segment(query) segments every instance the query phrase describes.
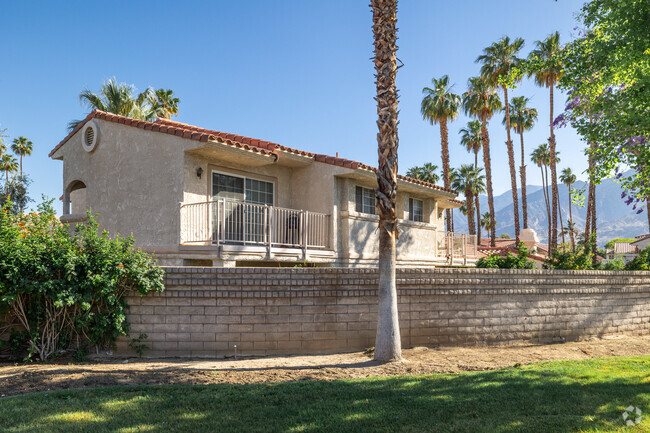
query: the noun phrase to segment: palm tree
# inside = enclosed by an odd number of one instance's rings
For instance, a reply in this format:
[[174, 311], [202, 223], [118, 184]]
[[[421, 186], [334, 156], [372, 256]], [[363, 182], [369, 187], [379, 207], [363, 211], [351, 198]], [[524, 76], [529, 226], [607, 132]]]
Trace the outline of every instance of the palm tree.
[[490, 212], [486, 212], [482, 215], [481, 220], [481, 225], [487, 230], [492, 230], [490, 229], [496, 225], [491, 222], [496, 220], [491, 218]]
[[[478, 154], [482, 145], [481, 122], [477, 120], [473, 120], [468, 122], [467, 128], [461, 128], [459, 132], [461, 135], [461, 144], [466, 148], [468, 152], [474, 152], [475, 159], [474, 166], [478, 170]], [[476, 208], [477, 236], [480, 240], [481, 236], [480, 211], [479, 193], [483, 193], [485, 189], [483, 186], [483, 191], [477, 191], [475, 196]]]
[[16, 160], [13, 156], [7, 154], [3, 154], [5, 155], [0, 156], [0, 171], [4, 171], [6, 179], [5, 180], [5, 190], [8, 190], [9, 176], [10, 173], [15, 173], [18, 169], [18, 164]]
[[[491, 217], [491, 221], [495, 221], [495, 216], [491, 169], [491, 163], [489, 143], [489, 136], [487, 128], [487, 121], [491, 119], [495, 112], [501, 108], [501, 102], [494, 89], [484, 77], [473, 77], [468, 80], [468, 90], [463, 95], [463, 106], [465, 113], [477, 117], [481, 122], [481, 133], [483, 154], [488, 200], [489, 212]], [[490, 245], [494, 248], [496, 235], [494, 223], [490, 227]]]
[[33, 148], [33, 143], [24, 136], [21, 136], [15, 139], [14, 138], [11, 148], [14, 153], [20, 158], [20, 178], [22, 182], [23, 176], [23, 157], [26, 156], [31, 155]]
[[[548, 168], [551, 159], [549, 145], [544, 143], [538, 146], [531, 154], [531, 161], [540, 167], [543, 185], [543, 193], [545, 201], [548, 221], [549, 245], [552, 225], [551, 227], [551, 210], [550, 195], [548, 190], [549, 182]], [[558, 152], [556, 152], [555, 159], [559, 162]]]
[[[452, 86], [449, 85], [449, 77], [446, 74], [439, 79], [432, 78], [432, 88], [427, 87], [423, 88], [423, 92], [424, 96], [421, 102], [421, 112], [424, 119], [429, 121], [432, 125], [437, 123], [440, 127], [444, 187], [449, 189], [451, 183], [449, 175], [449, 168], [450, 162], [448, 144], [448, 130], [447, 123], [454, 120], [458, 115], [459, 110], [461, 103], [461, 99], [459, 95], [451, 93]], [[451, 218], [451, 214], [448, 208], [446, 212], [447, 220], [447, 231], [453, 231], [453, 225], [450, 226]]]
[[553, 112], [554, 98], [554, 87], [563, 74], [563, 69], [559, 59], [559, 55], [561, 51], [560, 38], [559, 32], [555, 32], [547, 37], [544, 41], [536, 41], [534, 50], [529, 54], [529, 58], [538, 61], [541, 66], [537, 70], [530, 73], [539, 87], [544, 86], [549, 88], [550, 96], [550, 114], [549, 121], [550, 133], [549, 142], [551, 159], [550, 164], [551, 172], [552, 194], [552, 232], [549, 241], [550, 247], [554, 247], [557, 242], [557, 216], [559, 204], [559, 200], [557, 182], [557, 161], [555, 160], [556, 146], [553, 124], [554, 118]]
[[174, 115], [178, 115], [178, 104], [180, 103], [180, 99], [174, 96], [172, 90], [168, 89], [166, 90], [162, 88], [154, 91], [155, 97], [151, 101], [151, 110], [157, 117], [161, 118], [170, 119]]
[[463, 191], [465, 198], [465, 207], [467, 216], [469, 233], [471, 235], [475, 235], [474, 204], [474, 198], [479, 172], [473, 165], [465, 164], [456, 170], [456, 175], [452, 184], [452, 188], [458, 191]]
[[[527, 183], [525, 157], [525, 151], [523, 133], [532, 129], [538, 117], [537, 109], [528, 107], [529, 98], [521, 96], [519, 97], [513, 97], [509, 108], [510, 114], [510, 123], [515, 132], [520, 135], [521, 153], [520, 179], [521, 185], [523, 224], [523, 228], [528, 228], [527, 199], [526, 185]], [[503, 124], [507, 126], [507, 120], [504, 115]]]
[[[137, 94], [134, 86], [123, 83], [118, 84], [115, 78], [111, 78], [103, 84], [98, 95], [85, 88], [79, 95], [79, 100], [90, 109], [103, 111], [140, 120], [153, 121], [158, 117], [168, 118], [178, 113], [178, 106], [180, 99], [174, 96], [172, 90], [159, 89], [154, 91], [150, 86], [143, 92]], [[73, 120], [67, 125], [70, 130], [74, 129], [81, 121]]]
[[520, 38], [515, 39], [511, 44], [510, 38], [506, 36], [483, 50], [483, 54], [478, 57], [475, 61], [483, 63], [481, 70], [481, 75], [485, 77], [490, 83], [494, 87], [501, 85], [504, 95], [507, 139], [506, 143], [510, 169], [511, 185], [513, 200], [515, 232], [516, 243], [519, 243], [520, 226], [519, 217], [519, 208], [516, 179], [516, 170], [515, 166], [513, 145], [510, 133], [510, 116], [508, 92], [508, 86], [503, 82], [500, 84], [499, 79], [507, 77], [513, 69], [519, 65], [521, 61], [517, 56], [524, 44], [524, 40]]
[[[571, 191], [572, 185], [576, 182], [577, 178], [570, 168], [566, 168], [562, 170], [559, 180], [568, 187], [569, 205], [569, 227], [573, 226], [572, 211], [572, 206]], [[575, 243], [572, 229], [568, 231], [570, 236], [572, 246], [572, 250], [575, 250]]]
[[438, 168], [437, 166], [431, 163], [426, 163], [422, 166], [416, 166], [412, 167], [407, 171], [406, 175], [415, 179], [433, 184], [437, 183], [439, 179], [439, 176], [437, 172]]
[[396, 284], [396, 239], [398, 231], [396, 213], [397, 178], [398, 118], [398, 93], [396, 85], [397, 61], [397, 27], [397, 0], [372, 0], [371, 5], [373, 13], [374, 61], [376, 76], [377, 125], [379, 130], [377, 135], [378, 147], [378, 168], [377, 173], [378, 187], [376, 191], [379, 216], [379, 270], [378, 317], [374, 359], [378, 361], [391, 361], [401, 359], [401, 343], [398, 316]]

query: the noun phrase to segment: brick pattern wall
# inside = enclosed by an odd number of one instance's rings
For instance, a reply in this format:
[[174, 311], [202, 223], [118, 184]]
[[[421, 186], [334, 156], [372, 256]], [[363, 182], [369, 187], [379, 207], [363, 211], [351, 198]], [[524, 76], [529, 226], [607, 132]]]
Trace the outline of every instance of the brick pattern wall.
[[[148, 336], [146, 356], [224, 357], [234, 355], [236, 344], [238, 355], [306, 354], [354, 351], [374, 346], [378, 277], [376, 269], [318, 268], [295, 269], [221, 268], [166, 268], [166, 291], [160, 294], [129, 298], [130, 310], [131, 338], [145, 332]], [[430, 345], [504, 344], [524, 341], [545, 342], [581, 339], [612, 334], [642, 334], [650, 332], [650, 272], [566, 271], [463, 269], [404, 269], [397, 272], [400, 320], [403, 346]], [[127, 351], [127, 338], [118, 343], [119, 351]]]

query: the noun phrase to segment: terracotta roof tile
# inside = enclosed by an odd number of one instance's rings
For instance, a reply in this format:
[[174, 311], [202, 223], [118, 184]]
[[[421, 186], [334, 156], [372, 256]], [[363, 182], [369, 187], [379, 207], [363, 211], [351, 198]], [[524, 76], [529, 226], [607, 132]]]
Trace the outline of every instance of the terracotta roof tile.
[[[91, 119], [95, 118], [157, 132], [170, 134], [202, 142], [213, 140], [225, 143], [240, 148], [262, 154], [268, 155], [277, 150], [302, 156], [313, 158], [315, 161], [352, 169], [359, 169], [377, 172], [376, 168], [362, 163], [342, 158], [312, 153], [280, 145], [269, 141], [207, 129], [168, 119], [158, 119], [154, 122], [139, 120], [95, 110], [87, 115], [85, 119], [81, 122], [49, 153], [50, 158], [60, 148]], [[398, 174], [398, 179], [414, 184], [423, 186], [453, 194], [458, 194], [454, 190]], [[460, 200], [448, 199], [458, 203], [463, 204]]]

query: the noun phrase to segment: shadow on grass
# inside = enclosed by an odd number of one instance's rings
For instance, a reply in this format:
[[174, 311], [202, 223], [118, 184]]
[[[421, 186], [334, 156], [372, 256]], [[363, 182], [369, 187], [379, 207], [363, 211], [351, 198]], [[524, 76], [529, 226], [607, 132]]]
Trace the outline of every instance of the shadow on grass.
[[[421, 432], [526, 432], [615, 431], [624, 426], [621, 415], [624, 408], [632, 404], [650, 415], [650, 357], [622, 359], [613, 358], [578, 362], [555, 362], [488, 372], [441, 375], [384, 378], [327, 382], [294, 382], [256, 385], [156, 386], [130, 388], [126, 387], [56, 392], [0, 399], [0, 426], [7, 432], [47, 431], [52, 432], [88, 431], [223, 432], [268, 431], [287, 432], [310, 431], [345, 432]], [[650, 431], [650, 421], [644, 420], [634, 431]]]

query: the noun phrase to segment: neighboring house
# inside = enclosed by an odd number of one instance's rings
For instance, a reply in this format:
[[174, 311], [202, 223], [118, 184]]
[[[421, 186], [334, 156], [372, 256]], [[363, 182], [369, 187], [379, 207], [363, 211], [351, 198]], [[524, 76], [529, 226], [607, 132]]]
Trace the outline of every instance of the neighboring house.
[[[548, 257], [548, 245], [541, 243], [534, 229], [527, 228], [522, 230], [520, 234], [520, 241], [529, 249], [529, 259], [531, 259], [536, 269], [541, 269], [544, 262]], [[478, 246], [479, 258], [490, 255], [495, 255], [506, 256], [509, 254], [517, 255], [519, 250], [515, 239], [507, 239], [499, 238], [495, 239], [495, 247], [490, 247], [490, 238], [482, 238]]]
[[[87, 208], [97, 213], [100, 227], [114, 234], [133, 235], [139, 247], [156, 255], [160, 264], [210, 266], [276, 266], [301, 263], [323, 266], [377, 266], [378, 218], [375, 207], [376, 169], [354, 161], [302, 151], [266, 141], [201, 128], [170, 120], [142, 121], [94, 110], [52, 150], [49, 157], [63, 161], [63, 223], [83, 222]], [[400, 175], [398, 179], [397, 214], [401, 224], [396, 256], [399, 266], [471, 265], [476, 261], [475, 237], [444, 232], [444, 209], [461, 207], [455, 191]]]
[[628, 263], [638, 256], [640, 251], [650, 247], [650, 234], [635, 236], [636, 241], [630, 242], [618, 242], [614, 243], [613, 248], [607, 251], [607, 259], [612, 260], [618, 258], [622, 258], [625, 263]]

